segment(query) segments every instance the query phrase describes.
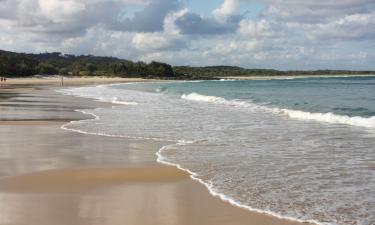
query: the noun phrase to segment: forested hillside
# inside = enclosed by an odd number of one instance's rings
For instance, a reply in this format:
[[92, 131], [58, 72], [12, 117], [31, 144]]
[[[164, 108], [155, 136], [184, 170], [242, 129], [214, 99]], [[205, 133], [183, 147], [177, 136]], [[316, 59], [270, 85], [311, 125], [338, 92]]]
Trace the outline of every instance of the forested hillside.
[[162, 78], [175, 79], [184, 78], [188, 79], [192, 77], [183, 76], [175, 73], [171, 65], [159, 62], [143, 63], [145, 62], [134, 62], [127, 60], [120, 59], [112, 57], [101, 57], [89, 55], [82, 55], [78, 56], [72, 55], [65, 55], [58, 52], [51, 53], [33, 54], [18, 53], [3, 51], [0, 50], [0, 74], [6, 76], [12, 77], [23, 76], [30, 76], [38, 74], [43, 75], [54, 75], [91, 76], [97, 76], [95, 75], [106, 76], [133, 77], [154, 78], [164, 79]]
[[82, 55], [78, 56], [66, 54], [62, 54], [58, 52], [37, 54], [17, 53], [0, 50], [0, 76], [16, 77], [38, 75], [57, 75], [55, 74], [70, 76], [106, 76], [129, 77], [155, 78], [158, 79], [214, 79], [218, 77], [243, 76], [266, 76], [291, 75], [295, 76], [300, 75], [338, 75], [375, 74], [375, 71], [356, 71], [334, 70], [298, 71], [281, 71], [269, 69], [247, 69], [239, 67], [225, 66], [213, 66], [201, 67], [179, 66], [173, 67], [168, 64], [160, 62], [153, 62], [149, 63], [132, 61], [113, 57], [104, 57], [88, 55]]

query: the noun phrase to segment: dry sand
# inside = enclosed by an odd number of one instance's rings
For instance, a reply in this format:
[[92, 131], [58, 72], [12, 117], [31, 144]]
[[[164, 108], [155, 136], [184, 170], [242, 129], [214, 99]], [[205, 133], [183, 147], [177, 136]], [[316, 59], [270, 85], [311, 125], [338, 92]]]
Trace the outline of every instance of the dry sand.
[[[190, 179], [188, 174], [175, 168], [156, 163], [155, 152], [166, 143], [79, 134], [59, 129], [66, 121], [86, 118], [84, 116], [71, 110], [75, 108], [105, 107], [107, 105], [83, 99], [61, 95], [35, 87], [33, 93], [28, 93], [22, 88], [19, 94], [14, 88], [11, 96], [0, 97], [0, 121], [6, 117], [7, 121], [0, 122], [0, 225], [7, 225], [118, 225], [144, 225], [148, 224], [157, 225], [221, 225], [245, 225], [300, 224], [295, 222], [249, 211], [235, 207], [210, 195], [204, 186]], [[34, 100], [39, 104], [35, 110], [41, 112], [36, 118], [33, 113], [30, 120], [28, 105]], [[43, 112], [44, 107], [50, 109], [53, 103], [60, 106], [54, 110]], [[5, 111], [16, 112], [17, 116], [8, 116], [13, 113], [4, 114]], [[1, 88], [0, 93], [6, 93]]]
[[[139, 78], [125, 78], [115, 77], [111, 78], [107, 77], [101, 77], [97, 76], [95, 77], [64, 77], [63, 80], [64, 85], [87, 85], [98, 84], [115, 83], [130, 82], [151, 81]], [[47, 77], [35, 78], [20, 78], [8, 79], [6, 83], [4, 84], [9, 84], [18, 85], [23, 84], [28, 85], [32, 84], [33, 85], [42, 85], [57, 86], [61, 86], [61, 77], [57, 76], [53, 76], [49, 77], [45, 76]]]

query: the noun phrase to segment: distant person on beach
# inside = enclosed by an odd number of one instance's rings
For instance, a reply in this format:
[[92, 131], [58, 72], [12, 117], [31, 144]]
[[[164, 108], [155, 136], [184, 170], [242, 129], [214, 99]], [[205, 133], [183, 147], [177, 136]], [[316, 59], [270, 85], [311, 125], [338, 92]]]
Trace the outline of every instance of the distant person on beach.
[[0, 77], [0, 82], [3, 82], [4, 80], [4, 78], [2, 77]]

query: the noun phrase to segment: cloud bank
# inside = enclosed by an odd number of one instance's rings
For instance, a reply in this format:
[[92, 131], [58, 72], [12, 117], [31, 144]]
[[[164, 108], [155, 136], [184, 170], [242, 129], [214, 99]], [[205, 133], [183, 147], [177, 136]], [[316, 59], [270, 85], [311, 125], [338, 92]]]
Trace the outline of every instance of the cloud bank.
[[[253, 68], [298, 69], [375, 69], [372, 63], [375, 58], [374, 50], [375, 26], [375, 2], [371, 0], [308, 0], [304, 1], [286, 0], [224, 0], [213, 7], [204, 1], [196, 0], [27, 0], [0, 0], [0, 49], [27, 52], [62, 51], [66, 53], [107, 55], [136, 60], [155, 60], [164, 61], [177, 65], [219, 65], [223, 64], [236, 65]], [[203, 10], [196, 11], [194, 5]]]

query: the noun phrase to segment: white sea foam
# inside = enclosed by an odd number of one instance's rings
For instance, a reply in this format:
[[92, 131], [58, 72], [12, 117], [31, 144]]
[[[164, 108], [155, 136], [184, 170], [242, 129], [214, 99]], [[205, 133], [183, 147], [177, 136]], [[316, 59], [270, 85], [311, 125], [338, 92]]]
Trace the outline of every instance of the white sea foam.
[[111, 102], [115, 104], [126, 105], [138, 105], [138, 103], [136, 102], [130, 102], [118, 100], [120, 99], [117, 97], [113, 97]]
[[239, 79], [233, 79], [227, 78], [223, 78], [219, 80], [215, 80], [218, 81], [239, 81]]
[[296, 119], [315, 121], [328, 123], [339, 124], [344, 124], [354, 126], [364, 127], [369, 128], [375, 128], [375, 116], [367, 118], [358, 116], [351, 117], [346, 115], [338, 115], [331, 112], [327, 113], [320, 113], [300, 111], [299, 110], [285, 109], [275, 107], [271, 107], [255, 104], [251, 102], [247, 101], [233, 100], [228, 100], [222, 97], [202, 95], [197, 93], [183, 94], [181, 98], [186, 100], [204, 102], [227, 105], [233, 106], [250, 107], [255, 108], [269, 112], [287, 116], [291, 118]]
[[[293, 221], [314, 223], [316, 224], [329, 225], [327, 224], [320, 223], [317, 221], [312, 220], [306, 221], [291, 217], [281, 215], [270, 211], [258, 209], [242, 204], [227, 196], [219, 192], [214, 186], [211, 182], [204, 182], [202, 179], [198, 178], [198, 174], [193, 172], [186, 168], [184, 168], [180, 165], [176, 163], [169, 162], [162, 154], [163, 150], [170, 146], [177, 145], [184, 145], [196, 143], [194, 141], [184, 140], [180, 140], [176, 143], [176, 140], [172, 140], [156, 138], [138, 137], [134, 136], [118, 135], [114, 135], [103, 132], [90, 132], [86, 131], [76, 128], [75, 124], [76, 125], [83, 122], [100, 120], [99, 116], [92, 112], [87, 111], [83, 110], [74, 110], [93, 117], [89, 119], [76, 121], [72, 121], [68, 123], [61, 126], [61, 129], [68, 130], [74, 132], [91, 135], [96, 135], [110, 137], [118, 137], [123, 138], [138, 139], [160, 141], [173, 142], [177, 144], [168, 145], [164, 146], [156, 152], [157, 162], [167, 165], [174, 166], [181, 170], [188, 172], [193, 180], [197, 181], [206, 187], [211, 195], [220, 199], [230, 204], [250, 211], [255, 212], [266, 214], [282, 219], [287, 219]], [[243, 105], [242, 102], [232, 102], [228, 101], [223, 98], [211, 96], [204, 96], [197, 94], [191, 94], [190, 97], [186, 96], [186, 99], [193, 98], [201, 99], [204, 101], [209, 101], [219, 103], [223, 103], [231, 105], [235, 105], [238, 104], [239, 106]], [[82, 97], [87, 97], [89, 96], [77, 94]], [[112, 99], [111, 103], [117, 100], [116, 99]], [[106, 99], [100, 98], [101, 102]]]
[[[161, 141], [169, 141], [177, 144], [165, 146], [156, 153], [158, 162], [169, 165], [172, 165], [191, 174], [191, 178], [206, 186], [211, 194], [233, 205], [252, 211], [269, 214], [280, 218], [284, 218], [297, 221], [306, 222], [301, 219], [308, 219], [312, 218], [321, 221], [336, 221], [334, 220], [327, 220], [324, 218], [315, 217], [308, 213], [306, 214], [296, 211], [295, 213], [291, 213], [287, 210], [281, 210], [277, 208], [267, 208], [237, 196], [235, 191], [234, 194], [229, 191], [227, 196], [225, 190], [220, 182], [216, 183], [217, 180], [205, 176], [205, 179], [200, 177], [202, 171], [199, 170], [199, 168], [191, 166], [192, 164], [177, 160], [174, 158], [176, 153], [170, 155], [169, 150], [172, 150], [168, 147], [177, 147], [176, 150], [179, 150], [178, 154], [184, 154], [184, 148], [188, 149], [191, 144], [199, 146], [200, 142], [184, 141], [182, 140], [177, 143], [177, 139], [184, 138], [193, 140], [207, 138], [201, 135], [196, 136], [178, 132], [180, 135], [164, 136], [170, 139], [175, 138], [176, 140], [171, 140], [151, 138], [146, 138], [149, 137], [153, 137], [155, 133], [147, 133], [147, 129], [134, 135], [140, 136], [145, 135], [146, 137], [132, 137], [126, 135], [133, 135], [133, 132], [117, 132], [116, 129], [111, 130], [111, 127], [103, 126], [104, 129], [97, 129], [105, 121], [110, 124], [111, 120], [106, 120], [106, 114], [101, 114], [102, 110], [94, 111], [88, 110], [82, 112], [93, 116], [93, 130], [91, 125], [86, 127], [80, 125], [86, 125], [85, 121], [73, 121], [62, 128], [77, 132], [89, 134], [113, 137], [119, 137], [141, 139], [147, 139]], [[268, 119], [279, 121], [284, 125], [293, 124], [302, 124], [295, 120], [281, 120], [277, 117], [281, 116], [304, 120], [311, 120], [330, 123], [338, 123], [349, 124], [348, 120], [334, 120], [335, 116], [343, 117], [347, 119], [354, 118], [354, 117], [336, 115], [332, 113], [331, 117], [327, 121], [323, 121], [320, 117], [324, 117], [325, 113], [311, 113], [288, 109], [283, 109], [257, 104], [250, 101], [236, 100], [228, 100], [224, 98], [216, 96], [207, 96], [196, 93], [192, 93], [181, 96], [182, 99], [192, 101], [199, 101], [199, 104], [192, 103], [188, 105], [194, 108], [197, 107], [201, 107], [205, 108], [205, 105], [212, 104], [224, 105], [223, 108], [236, 107], [240, 112], [244, 111], [248, 111], [246, 108], [253, 111], [256, 119], [258, 115], [264, 115], [265, 119], [261, 121], [269, 121]], [[142, 106], [149, 104], [154, 105], [161, 106], [169, 103], [169, 100], [164, 98], [159, 94], [154, 94], [146, 93], [145, 95], [155, 100], [151, 101], [145, 101], [145, 98], [137, 93], [130, 91], [123, 93], [118, 92], [118, 90], [104, 90], [106, 87], [100, 87], [99, 90], [90, 90], [89, 92], [85, 90], [74, 91], [71, 93], [85, 97], [94, 97], [103, 101], [113, 102], [113, 100], [122, 101], [135, 101], [143, 103], [136, 107], [128, 107], [129, 112], [138, 112], [138, 109], [142, 109]], [[249, 115], [245, 113], [243, 118], [237, 121], [246, 121]], [[291, 151], [294, 155], [295, 153], [289, 144], [284, 146]], [[192, 157], [195, 161], [199, 161], [199, 156], [202, 156], [202, 152], [197, 158]], [[299, 129], [289, 129], [293, 132], [299, 132]], [[329, 224], [327, 223], [319, 223], [315, 221], [308, 221], [320, 224]], [[330, 205], [333, 211], [337, 206]], [[103, 115], [103, 118], [99, 118], [96, 114]], [[240, 116], [240, 114], [230, 111], [231, 113]], [[148, 105], [148, 110], [154, 109]], [[222, 152], [218, 151], [218, 158]], [[99, 120], [103, 120], [98, 123], [94, 120]], [[332, 195], [332, 197], [336, 197], [341, 195]], [[262, 187], [262, 189], [267, 190], [267, 187]], [[120, 98], [114, 98], [114, 96], [120, 96]], [[360, 117], [358, 119], [370, 119]], [[215, 124], [211, 120], [209, 124]], [[126, 110], [120, 112], [125, 113], [128, 111]], [[361, 126], [357, 124], [352, 124], [350, 125]], [[193, 155], [199, 154], [198, 151]], [[162, 132], [156, 134], [157, 135], [162, 134]], [[105, 99], [103, 99], [103, 95], [105, 95]], [[335, 126], [327, 126], [330, 127], [337, 127]], [[276, 171], [279, 171], [279, 166]], [[335, 199], [342, 199], [340, 198], [332, 198]], [[289, 126], [282, 126], [283, 128]], [[292, 136], [293, 138], [298, 136]], [[191, 172], [193, 171], [198, 173]]]
[[210, 96], [202, 95], [196, 93], [192, 93], [187, 95], [183, 94], [182, 97], [182, 99], [192, 100], [199, 101], [210, 102], [219, 103], [223, 103], [228, 102], [223, 98], [214, 96]]
[[329, 123], [344, 124], [369, 128], [375, 128], [375, 116], [374, 116], [367, 118], [357, 116], [353, 117], [352, 117], [345, 115], [338, 115], [331, 112], [327, 113], [316, 113], [300, 111], [296, 110], [284, 109], [279, 109], [275, 111], [278, 111], [286, 115], [291, 118], [301, 119], [306, 120], [310, 120]]
[[[65, 95], [73, 95], [81, 97], [94, 99], [100, 102], [108, 102], [119, 105], [130, 105], [134, 106], [139, 104], [138, 103], [133, 101], [126, 101], [119, 97], [107, 96], [104, 95], [106, 94], [102, 94], [105, 96], [101, 96], [100, 94], [91, 93], [90, 91], [86, 91], [90, 88], [94, 88], [93, 87], [81, 87], [77, 88], [73, 88], [57, 90], [57, 92], [61, 93]], [[105, 93], [105, 90], [107, 87], [119, 85], [120, 84], [111, 84], [109, 85], [99, 85], [95, 87], [96, 88], [101, 89], [103, 93]]]
[[230, 197], [224, 194], [219, 192], [214, 186], [212, 182], [206, 182], [199, 178], [199, 175], [186, 168], [183, 167], [179, 164], [168, 161], [162, 154], [164, 150], [171, 146], [178, 145], [183, 145], [188, 144], [193, 142], [179, 141], [178, 143], [164, 146], [156, 153], [157, 157], [157, 162], [167, 165], [176, 167], [177, 168], [190, 174], [190, 178], [196, 181], [205, 186], [211, 195], [220, 199], [234, 206], [248, 210], [252, 212], [256, 212], [258, 213], [270, 215], [281, 219], [285, 219], [302, 223], [310, 223], [320, 225], [333, 225], [329, 223], [323, 223], [313, 220], [303, 220], [292, 217], [286, 216], [281, 215], [277, 213], [271, 211], [258, 209], [247, 205], [242, 204]]
[[[89, 112], [82, 110], [75, 110], [76, 112], [80, 112], [86, 115], [90, 115], [94, 118], [89, 119], [74, 121], [70, 121], [69, 123], [65, 124], [64, 124], [60, 127], [61, 129], [70, 131], [83, 134], [94, 135], [110, 137], [128, 138], [131, 139], [150, 140], [156, 141], [171, 142], [176, 142], [176, 140], [173, 140], [161, 138], [157, 138], [141, 137], [137, 136], [119, 135], [115, 135], [104, 132], [90, 132], [75, 128], [70, 127], [80, 123], [89, 121], [93, 121], [100, 120], [99, 116], [91, 112]], [[190, 143], [192, 142], [186, 141], [186, 143]]]
[[233, 106], [237, 106], [248, 107], [253, 106], [255, 105], [249, 102], [248, 102], [236, 100], [227, 100], [224, 98], [215, 96], [211, 96], [203, 95], [196, 93], [193, 93], [189, 94], [183, 94], [181, 97], [182, 99], [194, 101], [209, 102], [211, 103], [222, 104]]

